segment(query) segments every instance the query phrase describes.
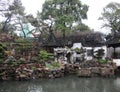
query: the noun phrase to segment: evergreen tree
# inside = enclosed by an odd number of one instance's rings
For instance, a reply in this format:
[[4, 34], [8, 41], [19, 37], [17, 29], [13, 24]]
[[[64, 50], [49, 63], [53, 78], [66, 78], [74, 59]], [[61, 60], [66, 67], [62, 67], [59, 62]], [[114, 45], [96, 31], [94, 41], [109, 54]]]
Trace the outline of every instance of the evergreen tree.
[[43, 3], [43, 7], [42, 12], [40, 16], [43, 21], [48, 20], [52, 21], [50, 22], [55, 29], [55, 30], [60, 31], [64, 32], [63, 33], [63, 38], [65, 41], [65, 37], [66, 31], [71, 31], [73, 28], [75, 23], [76, 27], [77, 26], [82, 24], [82, 19], [87, 19], [87, 15], [88, 7], [87, 5], [84, 5], [80, 2], [82, 1], [76, 0], [46, 0], [44, 4]]
[[120, 32], [120, 4], [115, 2], [113, 2], [109, 3], [105, 8], [103, 8], [102, 18], [101, 16], [99, 19], [104, 21], [103, 27], [106, 27], [110, 28], [112, 33], [114, 34], [118, 32]]

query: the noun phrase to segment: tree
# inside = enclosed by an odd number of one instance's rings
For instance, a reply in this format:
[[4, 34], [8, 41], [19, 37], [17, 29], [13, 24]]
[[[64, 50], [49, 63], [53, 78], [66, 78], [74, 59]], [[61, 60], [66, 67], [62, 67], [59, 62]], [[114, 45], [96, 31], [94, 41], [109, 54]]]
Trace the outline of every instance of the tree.
[[82, 23], [78, 25], [77, 25], [72, 28], [72, 32], [75, 31], [81, 32], [90, 31], [91, 29], [86, 25]]
[[40, 16], [43, 21], [47, 20], [51, 20], [51, 23], [54, 25], [50, 25], [55, 28], [55, 30], [64, 32], [63, 33], [63, 38], [65, 42], [65, 35], [66, 31], [71, 31], [74, 26], [73, 24], [76, 24], [76, 26], [81, 25], [82, 21], [82, 19], [86, 19], [87, 17], [88, 6], [87, 5], [83, 5], [79, 0], [46, 0], [46, 1], [43, 5], [43, 7], [42, 12]]
[[[6, 21], [4, 21], [5, 19], [4, 18], [5, 18], [5, 14], [6, 12], [10, 11], [8, 10], [8, 7], [9, 7], [10, 3], [12, 3], [9, 0], [0, 0], [0, 18], [1, 18], [1, 22], [0, 22], [0, 33], [2, 30], [4, 26], [4, 22], [6, 23], [8, 19], [6, 19]], [[3, 21], [4, 21], [4, 22]]]
[[4, 46], [1, 42], [0, 45], [0, 62], [3, 62], [4, 57], [5, 59], [5, 54], [6, 46]]
[[104, 21], [105, 22], [103, 26], [103, 27], [107, 27], [110, 28], [112, 33], [115, 34], [116, 32], [120, 32], [120, 4], [115, 2], [113, 2], [109, 3], [105, 8], [103, 8], [102, 18], [101, 16], [99, 19]]
[[2, 26], [1, 31], [4, 32], [8, 32], [9, 34], [10, 30], [7, 29], [12, 27], [12, 29], [15, 29], [10, 31], [13, 32], [17, 30], [18, 31], [22, 31], [24, 35], [25, 38], [26, 36], [26, 35], [24, 31], [23, 24], [25, 23], [26, 25], [27, 21], [27, 20], [25, 16], [24, 10], [25, 10], [24, 6], [22, 6], [22, 4], [21, 0], [14, 0], [13, 2], [8, 5], [8, 7], [4, 13], [3, 11], [3, 15], [4, 19], [2, 22]]
[[[15, 28], [12, 24], [8, 23], [4, 24], [6, 23], [4, 21], [0, 23], [0, 32], [5, 32], [12, 33], [13, 31], [14, 29], [15, 31]], [[5, 31], [3, 31], [3, 26], [4, 28]]]
[[[31, 14], [27, 15], [26, 17], [29, 22], [30, 24], [31, 22], [31, 25], [35, 27], [34, 29], [30, 30], [31, 31], [27, 34], [31, 34], [35, 37], [39, 38], [39, 41], [43, 41], [43, 39], [46, 39], [49, 35], [50, 30], [52, 30], [52, 27], [47, 23], [41, 20], [40, 13], [39, 11], [37, 14], [37, 17], [35, 17]], [[37, 34], [36, 35], [36, 33], [37, 33]]]
[[2, 13], [8, 11], [8, 8], [11, 3], [11, 0], [0, 0], [0, 15], [2, 15]]

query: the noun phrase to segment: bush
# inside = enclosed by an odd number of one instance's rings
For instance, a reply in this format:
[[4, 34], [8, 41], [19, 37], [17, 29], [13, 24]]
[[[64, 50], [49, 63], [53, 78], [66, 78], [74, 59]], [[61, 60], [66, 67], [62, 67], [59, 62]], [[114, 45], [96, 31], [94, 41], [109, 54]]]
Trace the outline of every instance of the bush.
[[108, 60], [102, 59], [98, 59], [98, 62], [101, 63], [108, 63]]
[[18, 63], [25, 63], [26, 62], [25, 58], [20, 58], [18, 61]]
[[59, 68], [60, 66], [61, 65], [57, 62], [52, 62], [51, 65], [56, 68]]
[[32, 63], [33, 62], [37, 62], [38, 60], [38, 58], [34, 56], [34, 57], [31, 58]]
[[22, 43], [24, 43], [29, 42], [23, 38], [17, 38], [19, 39], [15, 39], [15, 42]]
[[77, 52], [80, 52], [80, 49], [78, 48], [73, 49]]
[[3, 59], [5, 57], [5, 53], [6, 47], [2, 45], [4, 44], [0, 43], [0, 59]]
[[3, 59], [0, 59], [0, 63], [3, 63]]
[[32, 70], [36, 70], [37, 68], [34, 66], [31, 67]]
[[46, 68], [51, 69], [55, 69], [60, 68], [60, 64], [57, 62], [54, 62], [50, 63], [46, 63]]
[[51, 60], [51, 57], [55, 56], [51, 53], [46, 52], [48, 51], [43, 50], [41, 52], [40, 50], [39, 56], [38, 54], [39, 58], [39, 59], [41, 62], [45, 62]]
[[98, 51], [96, 51], [96, 53], [95, 57], [98, 59], [104, 58], [103, 57], [105, 53], [104, 54], [104, 49], [100, 48], [102, 49], [98, 49]]
[[16, 60], [13, 56], [9, 56], [7, 60], [6, 59], [4, 63], [14, 66], [18, 65], [17, 64]]

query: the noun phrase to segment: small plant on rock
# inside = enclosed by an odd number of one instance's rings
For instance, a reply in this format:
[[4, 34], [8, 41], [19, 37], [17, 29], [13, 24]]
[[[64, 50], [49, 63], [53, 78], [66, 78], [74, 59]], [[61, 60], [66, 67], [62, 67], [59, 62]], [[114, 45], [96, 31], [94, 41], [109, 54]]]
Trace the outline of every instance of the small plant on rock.
[[18, 61], [18, 63], [25, 63], [26, 62], [25, 58], [20, 58]]
[[11, 65], [14, 65], [12, 66], [17, 65], [16, 59], [12, 56], [9, 56], [7, 59], [7, 61], [6, 59], [4, 63]]
[[102, 49], [99, 49], [96, 51], [95, 58], [99, 59], [103, 58], [103, 57], [105, 53], [104, 54], [104, 49], [100, 48]]
[[46, 52], [48, 51], [43, 50], [41, 52], [40, 50], [39, 56], [38, 54], [39, 58], [39, 59], [41, 62], [45, 62], [50, 61], [51, 57], [55, 56], [51, 53]]

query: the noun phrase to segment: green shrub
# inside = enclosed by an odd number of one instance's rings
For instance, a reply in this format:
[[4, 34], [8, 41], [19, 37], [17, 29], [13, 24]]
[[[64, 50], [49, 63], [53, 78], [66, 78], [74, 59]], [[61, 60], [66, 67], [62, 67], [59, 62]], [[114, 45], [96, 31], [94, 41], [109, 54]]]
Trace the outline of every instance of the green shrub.
[[105, 53], [104, 54], [104, 49], [100, 48], [102, 49], [98, 49], [98, 51], [96, 51], [96, 53], [95, 57], [98, 59], [104, 58], [103, 57]]
[[37, 68], [34, 66], [31, 67], [32, 70], [36, 70]]
[[77, 52], [80, 52], [80, 49], [78, 48], [73, 49]]
[[38, 60], [38, 58], [34, 56], [31, 58], [32, 63], [33, 62], [37, 62]]
[[15, 42], [22, 43], [24, 43], [29, 42], [23, 38], [17, 38], [19, 39], [15, 39]]
[[38, 53], [39, 59], [42, 63], [43, 62], [49, 61], [51, 58], [51, 57], [55, 56], [51, 53], [46, 52], [48, 51], [43, 50], [41, 51], [40, 51], [39, 55]]
[[54, 68], [50, 63], [46, 63], [48, 64], [45, 64], [45, 67], [49, 69], [54, 69]]
[[108, 60], [102, 59], [103, 58], [97, 60], [99, 61], [97, 62], [102, 63], [108, 63]]
[[2, 45], [4, 44], [0, 43], [0, 59], [3, 59], [5, 57], [5, 53], [6, 47]]
[[60, 66], [61, 65], [57, 62], [53, 62], [50, 64], [54, 67], [59, 68]]
[[16, 62], [12, 62], [12, 66], [17, 66], [19, 64]]
[[3, 59], [0, 59], [0, 63], [3, 63], [4, 62]]
[[18, 61], [18, 63], [25, 63], [26, 62], [25, 58], [20, 58]]
[[46, 65], [46, 68], [51, 69], [55, 69], [60, 68], [60, 64], [57, 62], [53, 62], [49, 63], [46, 63], [45, 67]]
[[5, 60], [5, 63], [13, 64], [11, 63], [16, 62], [16, 60], [13, 56], [9, 56], [7, 60]]

